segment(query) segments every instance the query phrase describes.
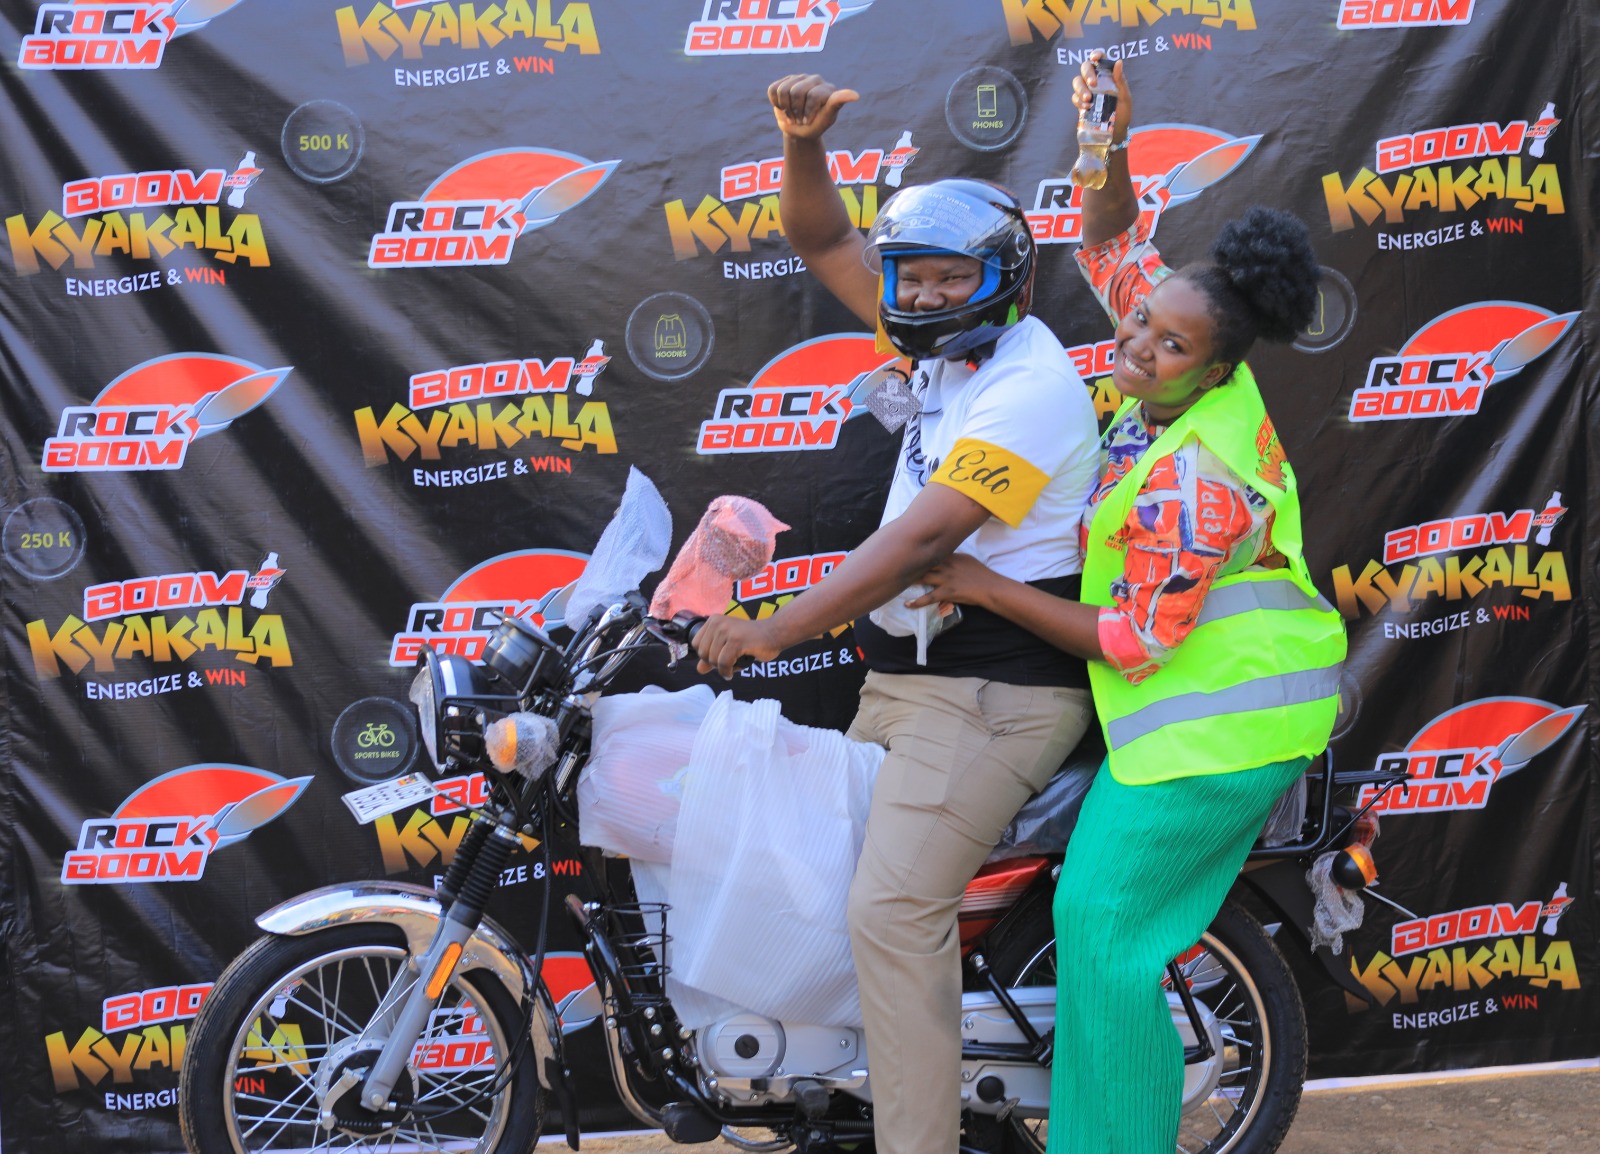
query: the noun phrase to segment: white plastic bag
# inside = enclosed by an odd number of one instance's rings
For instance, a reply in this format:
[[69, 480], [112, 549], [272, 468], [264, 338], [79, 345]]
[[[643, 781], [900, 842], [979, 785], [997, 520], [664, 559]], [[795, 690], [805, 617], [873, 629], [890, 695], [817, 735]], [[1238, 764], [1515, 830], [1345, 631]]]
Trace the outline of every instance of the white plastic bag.
[[583, 842], [612, 854], [665, 865], [670, 862], [679, 818], [681, 779], [702, 723], [715, 698], [712, 690], [704, 684], [675, 693], [649, 687], [638, 693], [602, 697], [594, 704], [591, 756], [580, 777], [577, 789]]
[[934, 602], [917, 609], [908, 608], [905, 603], [929, 592], [930, 586], [918, 584], [909, 587], [894, 598], [870, 612], [869, 619], [891, 636], [904, 637], [915, 637], [917, 646], [917, 665], [926, 665], [928, 646], [937, 636], [962, 622], [960, 607], [953, 604]]
[[670, 987], [686, 1026], [707, 1024], [687, 1017], [681, 987], [688, 987], [780, 1020], [832, 1026], [862, 1024], [845, 909], [883, 748], [849, 740], [836, 731], [803, 727], [781, 718], [777, 701], [739, 702], [726, 692], [718, 697], [701, 726], [686, 775], [669, 883]]

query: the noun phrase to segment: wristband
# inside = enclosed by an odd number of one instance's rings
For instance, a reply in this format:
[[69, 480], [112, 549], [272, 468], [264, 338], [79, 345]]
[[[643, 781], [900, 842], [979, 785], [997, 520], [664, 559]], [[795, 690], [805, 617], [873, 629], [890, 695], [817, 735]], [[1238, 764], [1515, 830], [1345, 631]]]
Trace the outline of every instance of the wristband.
[[1122, 142], [1110, 145], [1106, 148], [1108, 154], [1118, 151], [1126, 150], [1129, 146], [1130, 138], [1125, 138]]

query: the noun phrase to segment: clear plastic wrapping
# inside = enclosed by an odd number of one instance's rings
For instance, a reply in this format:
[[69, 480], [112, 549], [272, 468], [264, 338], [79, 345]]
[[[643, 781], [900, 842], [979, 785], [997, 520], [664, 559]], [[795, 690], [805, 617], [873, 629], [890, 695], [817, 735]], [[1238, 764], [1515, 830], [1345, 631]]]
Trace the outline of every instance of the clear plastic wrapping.
[[485, 747], [491, 761], [501, 772], [515, 772], [531, 780], [543, 774], [555, 761], [559, 748], [559, 731], [551, 718], [519, 712], [497, 720], [485, 729]]
[[1306, 875], [1307, 883], [1316, 899], [1309, 941], [1313, 949], [1327, 945], [1335, 956], [1342, 952], [1342, 935], [1361, 926], [1364, 912], [1364, 902], [1359, 892], [1346, 889], [1332, 879], [1331, 870], [1338, 851], [1328, 851], [1314, 860]]

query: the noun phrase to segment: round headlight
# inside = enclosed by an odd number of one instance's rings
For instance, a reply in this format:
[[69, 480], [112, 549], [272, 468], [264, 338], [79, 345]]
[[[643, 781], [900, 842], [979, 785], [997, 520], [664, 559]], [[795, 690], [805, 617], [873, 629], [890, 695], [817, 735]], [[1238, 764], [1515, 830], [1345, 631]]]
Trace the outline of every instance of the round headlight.
[[451, 716], [459, 709], [449, 703], [449, 699], [480, 695], [482, 679], [475, 666], [465, 658], [451, 654], [440, 655], [431, 647], [424, 647], [419, 657], [419, 667], [409, 695], [418, 708], [419, 730], [424, 744], [436, 768], [442, 771], [449, 752], [447, 748], [451, 728]]
[[416, 706], [420, 736], [424, 747], [437, 769], [440, 761], [437, 746], [436, 700], [434, 693], [434, 681], [435, 673], [427, 658], [434, 655], [431, 647], [424, 647], [408, 696]]

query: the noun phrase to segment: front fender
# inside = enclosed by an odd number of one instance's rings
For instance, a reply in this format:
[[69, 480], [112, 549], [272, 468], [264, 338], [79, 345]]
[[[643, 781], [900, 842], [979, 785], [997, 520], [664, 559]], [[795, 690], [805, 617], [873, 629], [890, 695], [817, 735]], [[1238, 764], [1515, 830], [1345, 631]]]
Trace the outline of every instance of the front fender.
[[[295, 937], [331, 927], [372, 923], [395, 926], [403, 933], [413, 958], [423, 956], [444, 912], [434, 891], [405, 882], [365, 880], [326, 886], [293, 897], [261, 914], [255, 921], [264, 932]], [[494, 976], [521, 1005], [526, 999], [533, 1003], [531, 1038], [541, 1081], [549, 1089], [558, 1089], [549, 1082], [550, 1058], [558, 1070], [565, 1066], [558, 1018], [548, 990], [509, 933], [485, 916], [458, 961], [457, 972], [482, 969]]]

